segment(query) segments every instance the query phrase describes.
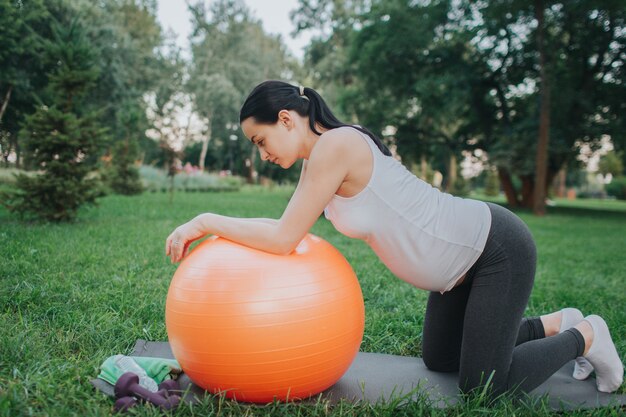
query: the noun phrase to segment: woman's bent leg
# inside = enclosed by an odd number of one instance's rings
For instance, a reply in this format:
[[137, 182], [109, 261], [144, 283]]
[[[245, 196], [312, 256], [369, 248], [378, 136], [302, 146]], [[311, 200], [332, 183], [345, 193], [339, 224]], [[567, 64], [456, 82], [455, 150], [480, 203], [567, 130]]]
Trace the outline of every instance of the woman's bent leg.
[[425, 365], [431, 370], [441, 372], [454, 372], [459, 370], [460, 357], [465, 309], [469, 293], [470, 287], [464, 283], [443, 294], [436, 292], [431, 292], [428, 300], [423, 328], [422, 347], [422, 354]]
[[465, 315], [460, 364], [460, 387], [465, 393], [482, 386], [490, 379], [493, 396], [515, 388], [528, 392], [542, 383], [567, 362], [579, 356], [584, 348], [584, 339], [575, 329], [550, 338], [541, 338], [516, 345], [520, 331], [520, 323], [530, 295], [534, 278], [536, 257], [535, 246], [529, 231], [520, 219], [503, 208], [490, 205], [492, 212], [492, 231], [486, 252], [479, 260], [471, 285]]

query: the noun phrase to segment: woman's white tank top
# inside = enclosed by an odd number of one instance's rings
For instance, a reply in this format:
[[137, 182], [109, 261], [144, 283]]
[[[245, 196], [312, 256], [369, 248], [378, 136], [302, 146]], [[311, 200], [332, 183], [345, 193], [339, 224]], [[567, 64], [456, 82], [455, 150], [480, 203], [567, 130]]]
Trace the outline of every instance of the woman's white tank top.
[[347, 236], [364, 240], [395, 275], [421, 289], [444, 292], [453, 288], [458, 280], [462, 278], [480, 256], [485, 246], [491, 224], [491, 214], [487, 205], [479, 201], [460, 198], [442, 192], [418, 178], [395, 159], [384, 155], [367, 135], [355, 129], [370, 147], [373, 157], [373, 170], [367, 186], [356, 195], [348, 198], [335, 195], [324, 210], [325, 215], [339, 232]]

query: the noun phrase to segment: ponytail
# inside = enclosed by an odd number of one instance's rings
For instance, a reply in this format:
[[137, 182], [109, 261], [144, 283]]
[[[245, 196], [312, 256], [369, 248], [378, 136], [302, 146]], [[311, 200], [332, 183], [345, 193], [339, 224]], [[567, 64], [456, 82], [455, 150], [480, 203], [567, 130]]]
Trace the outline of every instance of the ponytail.
[[240, 112], [240, 123], [251, 116], [259, 123], [273, 124], [277, 122], [279, 110], [293, 110], [303, 117], [308, 117], [311, 130], [318, 135], [322, 134], [315, 128], [318, 124], [326, 129], [332, 129], [347, 126], [355, 128], [370, 137], [384, 155], [391, 156], [391, 152], [376, 135], [367, 129], [346, 124], [336, 118], [321, 96], [312, 88], [294, 86], [284, 82], [271, 80], [263, 82], [255, 87], [245, 101]]

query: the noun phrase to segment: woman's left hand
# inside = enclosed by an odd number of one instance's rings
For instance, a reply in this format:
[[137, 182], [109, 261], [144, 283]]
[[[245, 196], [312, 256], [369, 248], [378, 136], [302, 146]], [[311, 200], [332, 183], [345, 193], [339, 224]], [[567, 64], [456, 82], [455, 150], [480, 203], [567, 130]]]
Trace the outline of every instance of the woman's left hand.
[[166, 240], [165, 249], [166, 256], [170, 257], [172, 263], [176, 263], [182, 260], [187, 254], [191, 243], [203, 237], [206, 233], [203, 229], [199, 218], [197, 217], [178, 227], [170, 234]]

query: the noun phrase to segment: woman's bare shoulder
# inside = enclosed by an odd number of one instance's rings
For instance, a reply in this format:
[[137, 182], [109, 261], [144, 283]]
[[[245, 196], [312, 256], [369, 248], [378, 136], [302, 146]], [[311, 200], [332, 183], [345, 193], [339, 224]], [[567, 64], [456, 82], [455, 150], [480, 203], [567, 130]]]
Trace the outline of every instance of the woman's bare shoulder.
[[354, 128], [347, 126], [332, 129], [325, 132], [320, 136], [319, 143], [323, 143], [323, 147], [326, 149], [350, 152], [364, 145], [366, 145], [361, 137], [360, 133]]

